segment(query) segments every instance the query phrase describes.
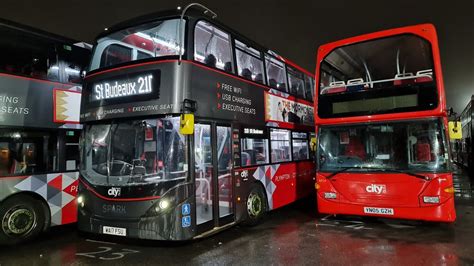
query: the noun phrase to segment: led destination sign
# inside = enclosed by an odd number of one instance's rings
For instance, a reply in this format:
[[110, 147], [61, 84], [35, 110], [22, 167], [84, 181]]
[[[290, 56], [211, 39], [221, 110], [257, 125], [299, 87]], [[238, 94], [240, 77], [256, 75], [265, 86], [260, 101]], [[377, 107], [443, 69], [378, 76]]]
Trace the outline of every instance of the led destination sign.
[[157, 76], [156, 73], [139, 73], [141, 74], [129, 75], [123, 78], [114, 79], [108, 80], [104, 80], [92, 84], [92, 88], [90, 97], [90, 101], [99, 101], [130, 97], [142, 95], [146, 95], [150, 94], [159, 89], [157, 85], [159, 84], [159, 72]]

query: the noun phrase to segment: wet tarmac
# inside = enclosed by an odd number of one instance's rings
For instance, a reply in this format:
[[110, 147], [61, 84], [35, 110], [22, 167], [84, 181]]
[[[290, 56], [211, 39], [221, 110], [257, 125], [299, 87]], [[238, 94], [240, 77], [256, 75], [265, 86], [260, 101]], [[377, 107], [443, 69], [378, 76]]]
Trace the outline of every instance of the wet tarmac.
[[271, 213], [261, 225], [254, 227], [236, 226], [228, 230], [202, 240], [184, 243], [143, 242], [134, 240], [94, 238], [77, 234], [74, 226], [65, 226], [53, 229], [36, 241], [16, 247], [0, 247], [0, 265], [89, 265], [93, 264], [122, 265], [173, 265], [180, 264], [199, 265], [203, 264], [220, 265], [242, 264], [257, 265], [429, 265], [474, 265], [474, 201], [468, 179], [459, 172], [456, 181], [463, 186], [456, 191], [458, 220], [453, 224], [444, 224], [348, 217], [330, 217], [316, 214], [316, 207], [312, 199], [306, 199]]

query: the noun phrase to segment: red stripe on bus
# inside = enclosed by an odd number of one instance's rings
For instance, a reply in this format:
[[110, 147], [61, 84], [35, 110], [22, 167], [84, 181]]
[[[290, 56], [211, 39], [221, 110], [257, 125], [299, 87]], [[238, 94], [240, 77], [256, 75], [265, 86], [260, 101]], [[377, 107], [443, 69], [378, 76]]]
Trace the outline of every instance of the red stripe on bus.
[[109, 198], [102, 195], [98, 193], [91, 187], [85, 182], [80, 179], [79, 178], [80, 183], [82, 183], [86, 188], [86, 189], [90, 191], [98, 197], [104, 200], [111, 201], [121, 201], [125, 202], [142, 201], [152, 200], [161, 198], [161, 196], [154, 196], [138, 198]]

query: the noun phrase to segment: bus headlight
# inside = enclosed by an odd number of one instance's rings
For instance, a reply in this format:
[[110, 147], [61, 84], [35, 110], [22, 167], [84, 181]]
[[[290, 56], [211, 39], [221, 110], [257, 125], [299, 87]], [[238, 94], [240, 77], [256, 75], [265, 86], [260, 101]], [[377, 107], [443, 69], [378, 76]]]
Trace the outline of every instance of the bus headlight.
[[327, 199], [336, 199], [337, 196], [335, 192], [324, 192], [324, 198]]
[[162, 199], [160, 200], [158, 205], [161, 210], [166, 210], [170, 205], [170, 203], [168, 199]]
[[80, 195], [81, 196], [78, 196], [76, 200], [77, 200], [77, 202], [80, 207], [84, 207], [84, 202], [85, 204], [84, 200], [84, 196]]
[[423, 198], [423, 202], [426, 203], [436, 204], [440, 202], [440, 198], [437, 196], [424, 196]]

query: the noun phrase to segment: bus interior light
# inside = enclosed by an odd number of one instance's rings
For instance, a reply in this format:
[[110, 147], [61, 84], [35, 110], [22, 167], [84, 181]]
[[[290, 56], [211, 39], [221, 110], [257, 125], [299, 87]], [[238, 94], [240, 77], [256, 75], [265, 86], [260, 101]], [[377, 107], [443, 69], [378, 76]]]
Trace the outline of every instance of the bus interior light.
[[423, 198], [423, 202], [425, 203], [429, 203], [436, 204], [440, 202], [440, 200], [439, 196], [424, 196]]
[[327, 199], [336, 199], [337, 196], [335, 192], [324, 192], [324, 198]]

